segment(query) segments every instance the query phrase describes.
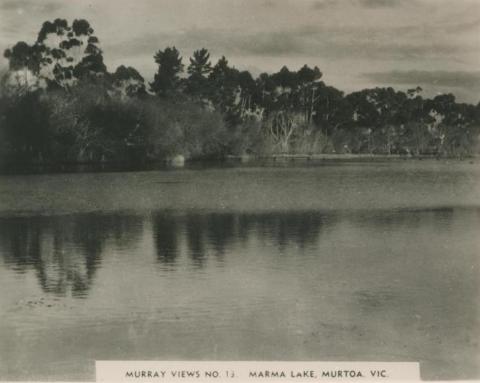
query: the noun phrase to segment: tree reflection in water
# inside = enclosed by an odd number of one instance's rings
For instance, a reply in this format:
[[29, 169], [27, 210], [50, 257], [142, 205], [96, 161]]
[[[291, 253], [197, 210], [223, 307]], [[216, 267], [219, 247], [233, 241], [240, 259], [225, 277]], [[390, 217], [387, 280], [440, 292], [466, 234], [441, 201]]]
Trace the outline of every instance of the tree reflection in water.
[[[276, 246], [279, 255], [288, 255], [291, 248], [295, 248], [294, 253], [302, 253], [305, 248], [318, 246], [321, 233], [342, 221], [365, 227], [373, 226], [387, 232], [405, 226], [412, 229], [427, 222], [439, 225], [439, 229], [447, 229], [454, 213], [453, 209], [444, 208], [424, 211], [401, 210], [395, 211], [360, 211], [347, 214], [338, 212], [313, 212], [219, 213], [159, 211], [154, 213], [151, 219], [152, 239], [157, 262], [174, 269], [182, 252], [186, 254], [186, 261], [197, 268], [205, 267], [206, 261], [212, 256], [221, 261], [237, 246], [246, 246], [250, 240], [260, 241], [260, 246], [271, 245]], [[62, 296], [86, 297], [107, 249], [113, 246], [117, 249], [123, 249], [128, 256], [140, 255], [146, 249], [138, 245], [148, 221], [147, 216], [118, 214], [80, 214], [74, 215], [0, 218], [0, 252], [6, 266], [21, 274], [33, 269], [44, 292]]]
[[171, 265], [175, 263], [180, 251], [181, 237], [185, 238], [188, 257], [196, 267], [202, 267], [210, 254], [221, 260], [229, 249], [238, 243], [244, 243], [253, 237], [257, 238], [263, 242], [269, 242], [277, 246], [280, 253], [284, 253], [289, 245], [294, 245], [301, 249], [316, 242], [323, 226], [327, 223], [332, 225], [336, 219], [333, 213], [328, 214], [307, 212], [281, 213], [211, 213], [205, 214], [199, 213], [177, 214], [170, 212], [160, 212], [153, 216], [153, 230], [158, 262]]
[[0, 251], [7, 266], [22, 274], [33, 268], [44, 292], [62, 296], [70, 294], [74, 297], [85, 297], [91, 287], [96, 271], [101, 263], [104, 250], [107, 241], [112, 240], [116, 246], [128, 246], [139, 237], [142, 232], [142, 219], [134, 216], [88, 214], [68, 216], [0, 218]]

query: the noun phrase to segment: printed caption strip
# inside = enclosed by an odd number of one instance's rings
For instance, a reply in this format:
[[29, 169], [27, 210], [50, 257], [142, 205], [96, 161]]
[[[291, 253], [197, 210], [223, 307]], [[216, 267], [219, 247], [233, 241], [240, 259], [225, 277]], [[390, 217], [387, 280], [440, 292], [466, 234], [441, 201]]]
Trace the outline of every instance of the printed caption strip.
[[239, 382], [267, 381], [274, 382], [303, 382], [346, 380], [391, 380], [414, 381], [420, 380], [419, 363], [407, 362], [266, 362], [257, 361], [247, 362], [173, 361], [96, 361], [96, 378], [98, 382], [148, 382], [159, 381], [174, 382], [178, 381], [187, 382], [222, 382], [226, 381]]

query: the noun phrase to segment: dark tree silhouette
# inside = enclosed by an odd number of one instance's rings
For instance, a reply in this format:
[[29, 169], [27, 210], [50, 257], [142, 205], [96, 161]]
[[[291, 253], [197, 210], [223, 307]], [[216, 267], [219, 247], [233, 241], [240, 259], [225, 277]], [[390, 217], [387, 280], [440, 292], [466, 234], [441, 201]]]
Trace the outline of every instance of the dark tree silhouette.
[[112, 75], [112, 84], [115, 89], [123, 96], [133, 97], [136, 96], [142, 96], [146, 94], [145, 81], [144, 79], [136, 69], [132, 67], [126, 67], [121, 64]]
[[195, 51], [190, 59], [190, 63], [187, 69], [189, 76], [186, 81], [186, 88], [185, 86], [186, 93], [194, 97], [201, 98], [207, 97], [209, 93], [208, 86], [209, 84], [207, 78], [212, 69], [210, 61], [209, 62], [210, 56], [206, 48], [202, 48], [202, 49]]
[[26, 68], [34, 73], [38, 73], [40, 69], [41, 61], [41, 55], [39, 50], [37, 46], [31, 46], [22, 41], [17, 43], [10, 49], [6, 49], [4, 53], [4, 57], [9, 61], [9, 69], [13, 71], [20, 70]]
[[193, 53], [193, 57], [190, 58], [190, 64], [187, 70], [191, 77], [193, 75], [197, 75], [205, 77], [209, 74], [211, 70], [210, 55], [207, 49], [203, 48], [199, 50], [197, 50]]
[[179, 75], [183, 72], [183, 66], [179, 51], [174, 47], [167, 47], [164, 51], [159, 50], [154, 57], [155, 61], [158, 65], [158, 70], [155, 75], [154, 80], [150, 85], [152, 92], [161, 97], [165, 97], [172, 96], [175, 92], [179, 92], [180, 79]]

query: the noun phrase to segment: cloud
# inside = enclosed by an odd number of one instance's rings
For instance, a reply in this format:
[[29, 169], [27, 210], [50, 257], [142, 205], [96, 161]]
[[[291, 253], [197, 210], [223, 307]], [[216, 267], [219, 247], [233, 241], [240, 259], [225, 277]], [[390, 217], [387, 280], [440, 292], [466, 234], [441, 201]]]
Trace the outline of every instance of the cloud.
[[314, 2], [311, 7], [315, 10], [322, 10], [328, 8], [335, 7], [333, 6], [338, 5], [338, 0], [337, 1], [333, 0], [318, 0]]
[[62, 8], [62, 5], [58, 3], [51, 2], [45, 1], [47, 2], [43, 2], [42, 6], [43, 8], [43, 12], [44, 12], [48, 14], [58, 10]]
[[479, 18], [469, 21], [457, 22], [445, 23], [442, 27], [446, 32], [451, 33], [460, 33], [471, 32], [475, 30], [479, 30], [480, 28], [480, 18]]
[[[218, 54], [252, 55], [262, 57], [289, 57], [298, 55], [331, 59], [339, 58], [344, 59], [355, 59], [362, 58], [367, 59], [394, 60], [441, 59], [453, 57], [460, 57], [475, 50], [474, 46], [460, 45], [455, 42], [422, 40], [408, 27], [372, 30], [367, 27], [338, 27], [310, 26], [308, 27], [279, 29], [275, 31], [263, 31], [251, 32], [242, 30], [206, 28], [194, 28], [172, 33], [155, 33], [147, 34], [125, 41], [110, 42], [104, 46], [106, 51], [117, 51], [127, 55], [132, 55], [155, 51], [173, 45], [186, 52], [204, 47]], [[401, 39], [396, 37], [400, 35]]]
[[[399, 6], [402, 2], [399, 0], [359, 0], [359, 4], [364, 7], [367, 8], [374, 8], [395, 7]], [[411, 2], [414, 0], [409, 0], [407, 1]]]
[[[345, 7], [352, 6], [365, 8], [369, 9], [380, 8], [391, 8], [396, 7], [402, 5], [402, 2], [399, 0], [339, 0], [317, 0], [311, 5], [312, 9], [317, 10], [322, 10], [335, 7], [341, 6]], [[413, 5], [415, 0], [408, 0], [409, 5]]]
[[90, 21], [101, 43], [107, 65], [114, 67], [121, 64], [133, 65], [143, 73], [150, 74], [156, 69], [153, 60], [154, 52], [174, 44], [179, 49], [186, 63], [194, 50], [204, 47], [210, 50], [213, 60], [224, 54], [237, 68], [254, 66], [263, 71], [271, 71], [284, 65], [295, 68], [307, 63], [321, 67], [326, 77], [334, 79], [331, 84], [353, 89], [379, 83], [371, 77], [367, 77], [364, 72], [386, 73], [390, 70], [404, 71], [413, 68], [425, 70], [477, 70], [479, 60], [480, 0], [457, 0], [453, 8], [448, 0], [301, 0], [203, 0], [139, 0], [134, 3], [129, 0], [106, 1], [102, 0], [75, 1], [71, 0], [0, 0], [0, 52], [20, 40], [28, 42], [34, 41], [43, 21], [60, 17], [71, 21], [76, 18], [84, 18]]
[[365, 73], [364, 76], [370, 80], [380, 83], [385, 84], [412, 85], [427, 85], [444, 87], [461, 88], [480, 89], [480, 71], [428, 71], [412, 70], [410, 71], [393, 71], [369, 73]]
[[19, 10], [36, 12], [49, 13], [57, 10], [64, 6], [64, 3], [56, 1], [44, 1], [18, 0], [9, 0], [5, 1], [0, 1], [0, 12], [16, 12]]
[[269, 8], [273, 8], [277, 7], [278, 4], [274, 1], [276, 0], [265, 0], [260, 4], [264, 7]]
[[58, 0], [53, 1], [47, 0], [43, 1], [21, 0], [10, 0], [4, 1], [0, 0], [0, 50], [12, 45], [17, 41], [24, 41], [33, 42], [44, 21], [48, 20], [52, 20], [62, 15], [66, 4]]
[[30, 5], [30, 2], [29, 2], [25, 0], [8, 0], [6, 1], [0, 2], [0, 10], [3, 11], [13, 11], [17, 9], [26, 5]]

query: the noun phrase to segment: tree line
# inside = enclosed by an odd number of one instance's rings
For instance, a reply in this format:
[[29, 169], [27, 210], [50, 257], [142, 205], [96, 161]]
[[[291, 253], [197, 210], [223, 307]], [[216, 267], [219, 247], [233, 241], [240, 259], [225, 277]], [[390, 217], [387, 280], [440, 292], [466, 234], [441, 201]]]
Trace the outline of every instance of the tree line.
[[0, 160], [22, 163], [93, 162], [115, 161], [140, 162], [166, 159], [180, 154], [187, 158], [220, 158], [226, 155], [292, 153], [350, 153], [467, 156], [479, 153], [480, 106], [457, 102], [453, 94], [442, 94], [431, 99], [422, 97], [421, 87], [400, 92], [390, 87], [366, 89], [348, 94], [324, 83], [319, 68], [305, 65], [297, 71], [282, 67], [277, 73], [263, 73], [254, 78], [250, 72], [237, 69], [223, 56], [214, 64], [206, 48], [195, 51], [187, 62], [174, 46], [157, 51], [153, 58], [158, 67], [152, 82], [148, 83], [135, 68], [121, 65], [113, 73], [107, 70], [99, 40], [89, 22], [81, 19], [69, 24], [65, 19], [44, 22], [33, 44], [20, 41], [3, 53], [9, 64], [0, 84]]

